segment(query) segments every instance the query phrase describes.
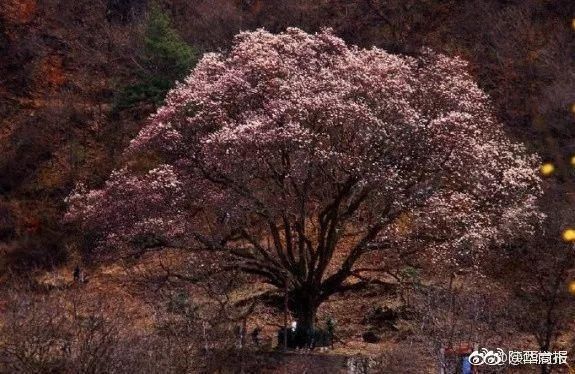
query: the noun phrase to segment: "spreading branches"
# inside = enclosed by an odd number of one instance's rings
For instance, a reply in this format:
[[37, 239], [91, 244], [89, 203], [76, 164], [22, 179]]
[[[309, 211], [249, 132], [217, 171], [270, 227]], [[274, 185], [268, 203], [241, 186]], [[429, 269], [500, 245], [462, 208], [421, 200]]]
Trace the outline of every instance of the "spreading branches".
[[[343, 286], [360, 262], [371, 261], [374, 268], [387, 268], [393, 250], [401, 247], [404, 254], [420, 251], [437, 263], [453, 263], [462, 258], [472, 262], [478, 254], [505, 242], [519, 232], [530, 232], [541, 218], [536, 205], [540, 190], [536, 156], [529, 155], [522, 145], [509, 141], [490, 109], [486, 94], [472, 81], [464, 61], [425, 50], [417, 57], [396, 56], [376, 48], [369, 50], [351, 48], [327, 30], [314, 35], [290, 27], [285, 33], [273, 35], [263, 30], [238, 34], [228, 54], [206, 54], [186, 80], [168, 93], [165, 103], [131, 143], [126, 157], [150, 152], [165, 155], [165, 163], [143, 175], [133, 175], [127, 168], [115, 172], [102, 190], [80, 189], [71, 195], [69, 218], [101, 233], [101, 251], [108, 247], [125, 248], [121, 241], [144, 233], [160, 235], [165, 242], [178, 242], [182, 248], [202, 248], [221, 256], [219, 269], [249, 273], [280, 289], [288, 283], [290, 295], [304, 304], [296, 313], [309, 322], [319, 304]], [[378, 253], [367, 260], [367, 253]]]

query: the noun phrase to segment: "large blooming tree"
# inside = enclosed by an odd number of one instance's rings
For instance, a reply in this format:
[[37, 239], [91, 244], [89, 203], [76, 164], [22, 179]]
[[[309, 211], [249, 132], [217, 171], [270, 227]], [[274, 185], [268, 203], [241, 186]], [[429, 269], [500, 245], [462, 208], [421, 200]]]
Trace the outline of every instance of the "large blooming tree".
[[388, 259], [397, 258], [398, 249], [437, 261], [470, 259], [510, 238], [516, 232], [530, 231], [539, 217], [535, 204], [541, 188], [536, 171], [537, 158], [509, 139], [491, 112], [488, 98], [467, 73], [464, 61], [425, 50], [417, 57], [393, 55], [375, 47], [368, 50], [351, 47], [328, 31], [312, 35], [293, 28], [277, 36], [262, 30], [238, 34], [228, 54], [206, 54], [189, 76], [169, 93], [164, 105], [154, 114], [126, 150], [126, 165], [113, 173], [102, 188], [90, 191], [81, 185], [69, 198], [69, 217], [101, 237], [100, 250], [117, 250], [135, 245], [153, 247], [177, 246], [196, 250], [199, 264], [213, 271], [237, 270], [257, 276], [264, 282], [290, 292], [290, 306], [301, 327], [312, 328], [318, 306], [343, 287], [351, 276], [384, 268]]

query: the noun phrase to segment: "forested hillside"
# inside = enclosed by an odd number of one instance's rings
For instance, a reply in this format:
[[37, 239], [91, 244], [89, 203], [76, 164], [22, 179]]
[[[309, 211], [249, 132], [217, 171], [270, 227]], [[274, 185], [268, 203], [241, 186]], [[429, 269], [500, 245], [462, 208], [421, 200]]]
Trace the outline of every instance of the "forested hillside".
[[[96, 183], [101, 182], [117, 161], [119, 151], [136, 132], [172, 81], [183, 76], [182, 70], [203, 52], [225, 50], [236, 32], [264, 27], [273, 33], [295, 25], [311, 32], [329, 26], [348, 42], [362, 46], [376, 45], [392, 52], [411, 53], [424, 46], [468, 59], [482, 87], [493, 97], [500, 117], [513, 135], [528, 142], [546, 158], [559, 164], [561, 174], [567, 173], [573, 134], [570, 104], [573, 100], [573, 64], [574, 42], [569, 18], [574, 6], [570, 1], [496, 2], [443, 2], [311, 1], [279, 2], [251, 1], [185, 2], [172, 1], [163, 3], [163, 16], [172, 18], [175, 33], [181, 35], [183, 45], [170, 46], [174, 51], [150, 48], [145, 36], [150, 27], [148, 4], [144, 1], [115, 1], [45, 2], [9, 0], [2, 5], [1, 91], [2, 95], [1, 181], [3, 218], [2, 237], [7, 243], [8, 262], [30, 266], [49, 266], [65, 258], [59, 220], [63, 211], [62, 201], [79, 178], [87, 178]], [[189, 54], [196, 57], [180, 57], [178, 48]], [[184, 66], [170, 65], [170, 58], [177, 60]], [[160, 92], [137, 93], [138, 89]]]

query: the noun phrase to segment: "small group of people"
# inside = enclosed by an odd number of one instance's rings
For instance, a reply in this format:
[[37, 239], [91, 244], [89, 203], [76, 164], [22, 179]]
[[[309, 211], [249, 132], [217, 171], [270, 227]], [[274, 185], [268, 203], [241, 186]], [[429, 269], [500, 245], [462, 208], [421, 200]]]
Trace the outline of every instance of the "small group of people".
[[251, 336], [253, 344], [257, 347], [261, 346], [260, 345], [260, 339], [259, 334], [260, 336], [261, 328], [258, 326], [256, 326], [252, 331]]
[[[260, 326], [256, 326], [252, 331], [250, 334], [252, 342], [254, 346], [259, 347], [260, 345], [260, 336], [261, 330], [262, 330]], [[236, 335], [239, 341], [238, 343], [238, 347], [242, 347], [244, 343], [245, 325], [243, 326], [236, 326]]]
[[475, 345], [465, 342], [455, 345], [451, 345], [440, 349], [440, 363], [439, 374], [447, 374], [447, 367], [451, 365], [455, 366], [454, 371], [459, 374], [477, 374], [477, 367], [473, 366], [470, 361], [469, 358], [472, 352], [477, 349]]
[[85, 272], [81, 269], [79, 265], [76, 265], [73, 272], [74, 283], [87, 283], [87, 279], [85, 275]]

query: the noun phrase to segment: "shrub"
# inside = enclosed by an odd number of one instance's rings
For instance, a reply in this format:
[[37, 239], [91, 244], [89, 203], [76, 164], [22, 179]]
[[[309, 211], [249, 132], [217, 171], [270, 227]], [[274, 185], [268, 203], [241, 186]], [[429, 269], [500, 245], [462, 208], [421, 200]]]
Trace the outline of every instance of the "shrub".
[[142, 53], [136, 60], [138, 64], [137, 81], [123, 88], [116, 96], [114, 104], [114, 111], [126, 109], [142, 103], [151, 103], [158, 105], [162, 102], [167, 92], [176, 80], [182, 79], [195, 64], [197, 60], [197, 51], [185, 42], [172, 26], [169, 18], [158, 5], [152, 4], [147, 22]]

